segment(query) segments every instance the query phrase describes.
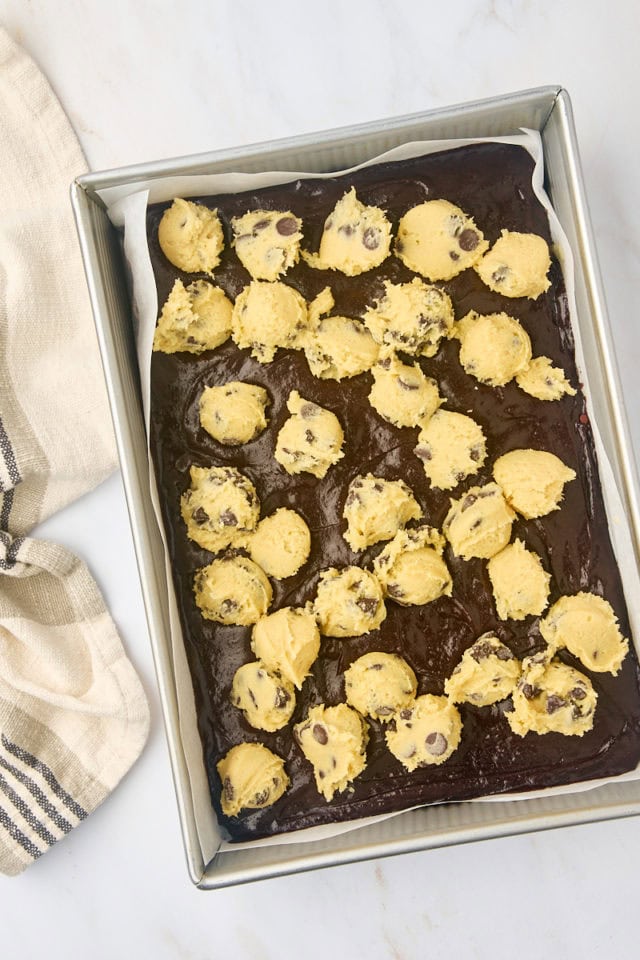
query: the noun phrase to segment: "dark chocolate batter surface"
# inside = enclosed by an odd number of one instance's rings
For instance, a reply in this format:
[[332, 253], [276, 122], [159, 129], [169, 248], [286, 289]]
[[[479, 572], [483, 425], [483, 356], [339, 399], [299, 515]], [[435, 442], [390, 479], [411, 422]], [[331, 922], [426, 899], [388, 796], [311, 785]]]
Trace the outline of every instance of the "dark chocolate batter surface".
[[[299, 694], [291, 723], [274, 734], [253, 729], [229, 700], [233, 674], [242, 663], [255, 659], [250, 648], [251, 628], [223, 626], [203, 619], [192, 597], [193, 574], [213, 557], [188, 539], [180, 513], [180, 496], [189, 485], [189, 466], [233, 465], [247, 475], [256, 487], [264, 516], [285, 505], [301, 513], [312, 532], [312, 555], [296, 576], [273, 582], [274, 598], [270, 612], [313, 599], [320, 571], [330, 566], [368, 565], [384, 544], [355, 555], [344, 541], [342, 512], [349, 482], [361, 472], [408, 482], [430, 524], [441, 529], [450, 501], [472, 486], [490, 481], [493, 461], [508, 450], [530, 447], [552, 451], [577, 472], [577, 479], [566, 486], [561, 509], [536, 520], [516, 519], [512, 533], [538, 554], [552, 576], [550, 604], [563, 595], [587, 590], [603, 596], [612, 604], [625, 636], [630, 637], [624, 596], [608, 532], [586, 403], [582, 393], [550, 403], [532, 399], [513, 382], [502, 388], [484, 386], [462, 371], [457, 341], [445, 341], [434, 358], [419, 360], [423, 370], [437, 381], [447, 409], [473, 415], [488, 438], [485, 467], [450, 491], [432, 489], [414, 452], [418, 429], [392, 427], [373, 410], [367, 399], [372, 380], [370, 373], [340, 382], [313, 378], [302, 351], [279, 351], [271, 364], [262, 365], [230, 341], [203, 355], [153, 353], [152, 363], [151, 441], [213, 804], [231, 839], [248, 839], [331, 821], [345, 820], [429, 803], [568, 783], [621, 773], [635, 767], [640, 757], [640, 695], [638, 662], [632, 649], [617, 676], [590, 673], [566, 651], [559, 657], [589, 676], [599, 697], [593, 730], [580, 738], [556, 734], [515, 736], [507, 723], [508, 700], [488, 708], [459, 704], [464, 727], [460, 747], [446, 763], [408, 773], [386, 748], [383, 725], [371, 720], [367, 767], [349, 789], [327, 803], [316, 790], [312, 769], [293, 738], [292, 729], [315, 703], [333, 705], [344, 700], [344, 671], [359, 655], [376, 650], [401, 654], [418, 675], [418, 694], [438, 694], [467, 647], [481, 634], [493, 630], [520, 658], [545, 647], [534, 616], [520, 622], [498, 620], [485, 560], [463, 561], [446, 548], [445, 559], [453, 577], [453, 594], [424, 606], [405, 608], [387, 600], [387, 617], [377, 632], [346, 640], [323, 637], [320, 655]], [[538, 233], [551, 242], [546, 214], [531, 188], [533, 161], [524, 148], [484, 143], [409, 161], [374, 166], [350, 176], [324, 180], [311, 179], [246, 193], [205, 198], [208, 206], [218, 208], [227, 243], [214, 279], [233, 300], [251, 279], [231, 248], [230, 219], [254, 208], [290, 210], [303, 219], [304, 247], [317, 251], [325, 218], [348, 188], [355, 184], [360, 201], [384, 208], [395, 230], [400, 216], [425, 199], [446, 198], [472, 216], [491, 244], [504, 229]], [[482, 313], [505, 311], [520, 320], [532, 339], [533, 356], [546, 355], [578, 386], [565, 289], [559, 265], [553, 261], [550, 290], [537, 300], [507, 299], [489, 291], [472, 269], [441, 285], [453, 299], [456, 320], [472, 309]], [[288, 415], [286, 400], [291, 389], [337, 414], [345, 433], [344, 457], [321, 481], [306, 473], [290, 477], [272, 456], [278, 432]], [[216, 763], [235, 743], [260, 740], [284, 759], [292, 786], [273, 806], [228, 819], [221, 814]], [[265, 386], [271, 399], [268, 428], [258, 439], [240, 447], [220, 446], [198, 424], [198, 400], [203, 387], [240, 379]], [[383, 281], [405, 282], [415, 275], [392, 255], [380, 267], [356, 278], [297, 264], [282, 279], [310, 300], [329, 284], [335, 299], [334, 314], [358, 317], [383, 294]], [[164, 258], [157, 241], [158, 223], [167, 203], [148, 210], [148, 238], [161, 306], [177, 278], [190, 283], [197, 275], [181, 273]]]

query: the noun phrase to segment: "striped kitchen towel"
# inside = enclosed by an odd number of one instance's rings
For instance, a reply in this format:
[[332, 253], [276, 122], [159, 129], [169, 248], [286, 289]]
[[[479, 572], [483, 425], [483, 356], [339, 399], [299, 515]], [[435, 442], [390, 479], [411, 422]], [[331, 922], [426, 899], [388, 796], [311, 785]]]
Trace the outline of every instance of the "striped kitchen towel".
[[116, 466], [114, 439], [83, 272], [69, 202], [70, 182], [86, 168], [80, 147], [54, 94], [34, 64], [0, 27], [0, 873], [18, 874], [79, 823], [109, 794], [140, 754], [147, 737], [149, 716], [145, 694], [124, 650], [97, 586], [83, 563], [64, 548], [28, 536], [38, 523], [103, 480]]

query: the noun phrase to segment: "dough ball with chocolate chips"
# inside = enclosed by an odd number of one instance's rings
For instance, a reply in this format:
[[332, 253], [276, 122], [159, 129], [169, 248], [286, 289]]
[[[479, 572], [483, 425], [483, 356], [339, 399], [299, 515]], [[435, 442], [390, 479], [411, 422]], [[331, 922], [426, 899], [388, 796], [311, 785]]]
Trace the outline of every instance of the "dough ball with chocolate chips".
[[527, 549], [522, 541], [517, 539], [490, 559], [487, 565], [488, 574], [491, 581], [498, 617], [502, 620], [523, 620], [528, 616], [539, 616], [547, 606], [549, 595], [550, 574], [545, 571], [538, 555]]
[[365, 768], [368, 731], [365, 721], [357, 712], [342, 702], [332, 707], [318, 705], [311, 708], [306, 719], [294, 727], [294, 736], [307, 760], [312, 764], [318, 790], [328, 802], [338, 793], [343, 792]]
[[302, 221], [289, 211], [276, 211], [254, 210], [231, 220], [234, 237], [233, 244], [239, 259], [254, 279], [258, 280], [275, 281], [299, 260]]
[[243, 809], [259, 809], [269, 806], [275, 802], [284, 794], [290, 782], [284, 768], [284, 761], [261, 743], [242, 743], [232, 748], [217, 764], [217, 771], [222, 783], [221, 804], [223, 813], [227, 816], [236, 816]]
[[451, 500], [451, 507], [444, 522], [443, 530], [455, 554], [466, 560], [476, 557], [488, 559], [498, 553], [508, 544], [515, 515], [503, 496], [501, 488], [496, 484], [490, 483], [480, 487], [472, 487], [458, 500]]
[[349, 487], [342, 516], [347, 520], [347, 528], [344, 534], [345, 539], [353, 551], [358, 551], [383, 540], [391, 539], [408, 521], [422, 517], [422, 511], [411, 490], [403, 480], [390, 481], [368, 474], [354, 478]]
[[449, 490], [453, 488], [468, 476], [477, 473], [486, 459], [486, 441], [481, 427], [471, 417], [458, 413], [441, 409], [436, 411], [420, 431], [414, 452], [422, 462], [425, 473], [434, 488]]
[[325, 222], [318, 253], [302, 252], [302, 256], [312, 268], [337, 270], [349, 276], [356, 276], [381, 264], [389, 254], [391, 238], [391, 226], [382, 209], [374, 206], [366, 206], [357, 199], [355, 188], [351, 188], [339, 201]]
[[528, 334], [517, 320], [504, 313], [481, 315], [472, 310], [455, 325], [453, 335], [461, 341], [460, 362], [466, 372], [481, 382], [494, 387], [505, 385], [528, 368], [532, 355], [531, 341]]
[[363, 317], [365, 323], [374, 338], [379, 344], [417, 356], [433, 357], [437, 353], [441, 340], [449, 336], [454, 324], [453, 306], [450, 297], [440, 288], [426, 284], [417, 276], [411, 282], [396, 284], [389, 281], [384, 282], [385, 293], [373, 306], [367, 309]]
[[162, 309], [154, 335], [153, 350], [166, 353], [187, 352], [195, 354], [214, 349], [226, 341], [231, 334], [231, 321], [233, 306], [221, 289], [204, 280], [197, 280], [185, 287], [181, 280], [176, 280], [172, 289]]
[[314, 604], [314, 609], [322, 635], [340, 638], [358, 636], [377, 629], [386, 617], [386, 611], [381, 587], [376, 577], [364, 569], [354, 566], [341, 569], [331, 568], [324, 571], [321, 575]]
[[476, 706], [487, 706], [505, 699], [511, 695], [521, 675], [521, 665], [510, 649], [490, 632], [482, 636], [470, 647], [466, 650], [451, 676], [445, 682], [444, 691], [453, 703], [468, 702]]
[[379, 360], [371, 369], [373, 376], [373, 383], [369, 396], [370, 405], [387, 421], [398, 427], [424, 426], [434, 414], [443, 401], [440, 395], [436, 381], [425, 375], [418, 364], [409, 365], [402, 363], [394, 353]]
[[513, 693], [513, 711], [505, 714], [513, 733], [523, 737], [531, 731], [541, 735], [554, 732], [567, 736], [580, 736], [592, 729], [597, 699], [597, 694], [588, 678], [570, 666], [554, 661], [548, 662], [543, 654], [523, 659], [522, 675]]
[[190, 273], [197, 272], [212, 273], [219, 263], [224, 244], [224, 237], [217, 211], [187, 200], [176, 198], [162, 216], [158, 230], [158, 240], [163, 253], [172, 264], [182, 270]]
[[447, 760], [457, 748], [461, 739], [462, 723], [459, 712], [453, 704], [445, 696], [424, 695], [417, 698], [411, 706], [403, 707], [389, 722], [385, 735], [389, 750], [403, 765], [409, 772], [421, 767], [441, 764]]
[[417, 691], [417, 682], [415, 674], [407, 662], [398, 655], [379, 652], [371, 652], [360, 657], [352, 663], [345, 673], [345, 693], [347, 702], [361, 714], [386, 723], [394, 713], [413, 702]]
[[545, 240], [538, 235], [513, 232], [502, 230], [501, 236], [477, 264], [475, 268], [482, 281], [492, 290], [504, 296], [513, 298], [524, 297], [536, 299], [549, 288], [550, 282], [547, 276], [551, 263], [548, 246]]
[[277, 673], [291, 682], [297, 689], [301, 689], [302, 685], [318, 655], [320, 648], [320, 635], [311, 604], [304, 607], [284, 607], [271, 614], [262, 617], [256, 622], [252, 632], [251, 648], [256, 656], [265, 663], [269, 670]]
[[629, 648], [629, 642], [621, 633], [617, 619], [611, 605], [603, 598], [592, 593], [582, 592], [572, 596], [563, 596], [554, 604], [540, 623], [539, 628], [552, 653], [565, 647], [591, 671], [618, 673]]
[[190, 466], [191, 487], [181, 497], [181, 514], [186, 525], [188, 536], [200, 546], [214, 553], [240, 543], [246, 534], [252, 531], [258, 522], [260, 506], [256, 492], [251, 481], [233, 467], [215, 467], [207, 468]]
[[450, 596], [452, 589], [451, 575], [442, 557], [445, 541], [440, 532], [426, 525], [407, 530], [401, 530], [384, 548], [373, 563], [375, 574], [382, 586], [386, 596], [403, 606], [427, 604], [444, 595]]
[[264, 663], [257, 661], [243, 664], [236, 672], [233, 679], [231, 694], [231, 702], [242, 711], [248, 723], [258, 729], [273, 732], [280, 729], [288, 723], [295, 708], [295, 697], [293, 684], [285, 678], [269, 671]]
[[304, 519], [296, 512], [287, 508], [280, 508], [272, 514], [260, 521], [255, 531], [248, 539], [247, 548], [251, 557], [271, 577], [283, 579], [294, 575], [308, 559], [311, 546], [310, 531]]
[[531, 396], [544, 401], [554, 401], [560, 399], [565, 395], [575, 396], [576, 391], [567, 380], [564, 371], [560, 368], [553, 366], [549, 357], [541, 356], [533, 359], [525, 370], [516, 375], [516, 382], [521, 389]]
[[194, 580], [194, 590], [195, 600], [204, 618], [226, 625], [248, 626], [256, 623], [267, 611], [272, 599], [272, 589], [268, 579], [260, 567], [251, 560], [243, 556], [224, 556], [213, 560], [211, 564], [197, 571]]
[[344, 436], [339, 420], [333, 413], [305, 399], [296, 391], [291, 391], [286, 405], [292, 415], [283, 425], [279, 432], [274, 453], [275, 458], [289, 474], [308, 472], [320, 479], [324, 477], [331, 466], [339, 461], [344, 455], [342, 451]]
[[254, 280], [237, 296], [232, 315], [232, 338], [238, 347], [250, 349], [253, 357], [263, 364], [272, 361], [278, 348], [299, 348], [308, 323], [307, 305], [305, 300], [297, 290], [280, 281], [271, 282]]
[[395, 252], [406, 266], [430, 280], [448, 280], [477, 263], [488, 248], [488, 243], [471, 218], [457, 206], [443, 199], [437, 199], [420, 204], [410, 209], [399, 222]]
[[318, 378], [340, 380], [356, 376], [370, 369], [379, 357], [379, 346], [361, 321], [343, 316], [331, 316], [320, 320], [314, 330], [309, 332], [304, 345], [305, 354], [312, 374]]
[[516, 449], [501, 456], [494, 462], [493, 473], [494, 478], [501, 488], [508, 503], [525, 518], [530, 519], [541, 517], [559, 508], [564, 492], [564, 485], [575, 478], [575, 472], [564, 464], [558, 457], [547, 451], [527, 449]]
[[265, 411], [269, 398], [266, 390], [258, 385], [237, 381], [233, 381], [219, 386], [206, 387], [202, 392], [199, 403], [200, 422], [204, 429], [217, 441], [226, 445], [241, 445], [255, 439], [267, 426]]

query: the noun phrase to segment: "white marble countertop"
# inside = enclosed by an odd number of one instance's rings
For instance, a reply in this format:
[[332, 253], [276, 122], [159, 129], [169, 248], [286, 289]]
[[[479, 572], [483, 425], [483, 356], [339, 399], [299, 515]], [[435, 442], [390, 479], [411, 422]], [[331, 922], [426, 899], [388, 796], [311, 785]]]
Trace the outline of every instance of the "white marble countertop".
[[[66, 108], [93, 169], [241, 144], [416, 111], [540, 85], [562, 83], [572, 95], [588, 193], [635, 449], [640, 450], [639, 334], [637, 320], [637, 280], [640, 273], [640, 206], [637, 41], [640, 23], [638, 1], [460, 0], [440, 6], [423, 0], [328, 0], [318, 8], [291, 0], [260, 3], [249, 0], [110, 0], [0, 0], [0, 21], [40, 64]], [[4, 956], [105, 960], [110, 957], [269, 960], [287, 956], [409, 959], [431, 956], [605, 957], [635, 955], [640, 817], [460, 846], [204, 893], [192, 888], [186, 870], [128, 520], [118, 475], [42, 527], [41, 534], [68, 546], [89, 561], [153, 704], [149, 745], [133, 770], [100, 809], [20, 878], [0, 880], [0, 936]]]

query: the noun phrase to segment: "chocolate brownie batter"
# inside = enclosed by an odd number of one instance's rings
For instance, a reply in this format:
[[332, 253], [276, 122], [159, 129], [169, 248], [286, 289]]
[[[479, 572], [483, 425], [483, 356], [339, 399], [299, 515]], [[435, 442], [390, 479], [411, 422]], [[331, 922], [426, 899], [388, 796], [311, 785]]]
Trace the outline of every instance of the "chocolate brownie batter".
[[[262, 364], [230, 341], [204, 354], [152, 354], [151, 441], [213, 804], [231, 839], [246, 840], [307, 826], [376, 814], [420, 804], [536, 788], [622, 773], [640, 760], [640, 699], [638, 662], [632, 648], [617, 676], [589, 672], [565, 649], [558, 658], [588, 675], [598, 695], [594, 727], [583, 736], [513, 734], [505, 716], [510, 699], [488, 706], [458, 705], [463, 724], [460, 746], [446, 762], [408, 772], [387, 748], [383, 723], [368, 719], [367, 766], [348, 789], [327, 802], [316, 788], [313, 769], [294, 739], [293, 729], [315, 704], [331, 706], [345, 701], [344, 673], [352, 662], [372, 650], [401, 656], [416, 674], [419, 695], [442, 695], [445, 681], [477, 638], [490, 631], [520, 659], [545, 647], [536, 618], [499, 620], [485, 560], [460, 560], [447, 545], [443, 555], [453, 579], [453, 591], [423, 606], [403, 607], [387, 599], [387, 617], [375, 632], [351, 639], [322, 637], [320, 654], [297, 696], [291, 723], [272, 733], [255, 730], [230, 700], [234, 673], [253, 658], [249, 627], [225, 626], [203, 619], [193, 594], [194, 571], [210, 563], [213, 556], [188, 538], [179, 503], [189, 484], [189, 467], [233, 466], [255, 485], [265, 516], [284, 506], [299, 512], [311, 531], [311, 557], [292, 578], [273, 580], [272, 612], [284, 606], [302, 606], [314, 597], [321, 570], [354, 564], [369, 567], [384, 543], [354, 554], [344, 538], [343, 507], [349, 485], [357, 475], [370, 473], [409, 484], [428, 524], [441, 530], [451, 502], [471, 486], [492, 482], [492, 465], [500, 455], [517, 448], [548, 449], [578, 474], [566, 487], [560, 509], [538, 519], [516, 518], [512, 535], [540, 556], [551, 577], [549, 604], [580, 591], [598, 593], [610, 602], [625, 636], [630, 637], [625, 601], [609, 537], [587, 405], [581, 392], [549, 403], [527, 396], [514, 381], [498, 388], [483, 384], [463, 371], [457, 340], [444, 340], [434, 357], [418, 359], [425, 375], [436, 380], [447, 410], [473, 415], [487, 439], [487, 457], [479, 471], [448, 491], [432, 487], [415, 452], [419, 429], [395, 426], [380, 416], [367, 400], [373, 379], [370, 372], [339, 382], [312, 377], [303, 351], [278, 350], [272, 363]], [[408, 161], [376, 165], [356, 174], [324, 180], [309, 179], [247, 193], [209, 197], [203, 202], [218, 210], [226, 243], [213, 279], [233, 301], [252, 279], [232, 248], [231, 220], [251, 210], [289, 210], [302, 220], [303, 249], [317, 251], [327, 215], [353, 185], [361, 202], [384, 209], [395, 233], [400, 216], [424, 200], [446, 198], [470, 215], [492, 245], [504, 230], [537, 233], [550, 242], [548, 219], [531, 186], [533, 160], [522, 147], [484, 143]], [[549, 289], [537, 299], [508, 300], [487, 288], [472, 268], [439, 285], [451, 296], [457, 321], [472, 309], [481, 314], [507, 312], [519, 320], [531, 338], [534, 356], [546, 355], [578, 387], [565, 288], [559, 264], [553, 259]], [[289, 413], [285, 404], [292, 390], [336, 414], [345, 432], [344, 455], [321, 480], [309, 474], [288, 474], [273, 457], [277, 435]], [[236, 744], [261, 741], [283, 760], [292, 785], [272, 806], [223, 816], [216, 763]], [[202, 389], [230, 381], [246, 381], [266, 388], [270, 401], [268, 427], [255, 440], [237, 447], [218, 443], [200, 426], [198, 412]], [[378, 267], [357, 277], [312, 268], [301, 259], [281, 279], [310, 301], [328, 284], [335, 298], [335, 315], [360, 318], [384, 293], [384, 281], [409, 282], [415, 275], [393, 253]], [[168, 263], [157, 242], [158, 224], [167, 203], [148, 208], [148, 239], [161, 307], [178, 277], [186, 284], [195, 278]]]

